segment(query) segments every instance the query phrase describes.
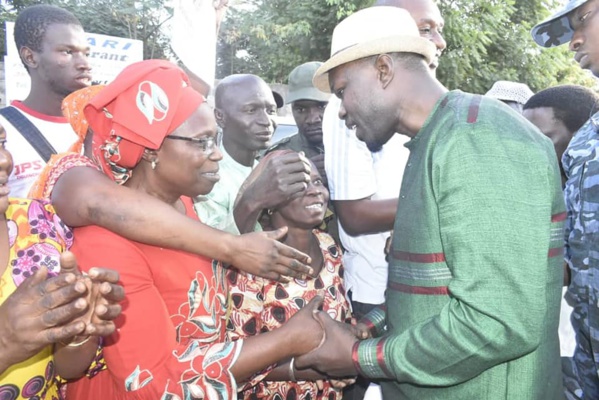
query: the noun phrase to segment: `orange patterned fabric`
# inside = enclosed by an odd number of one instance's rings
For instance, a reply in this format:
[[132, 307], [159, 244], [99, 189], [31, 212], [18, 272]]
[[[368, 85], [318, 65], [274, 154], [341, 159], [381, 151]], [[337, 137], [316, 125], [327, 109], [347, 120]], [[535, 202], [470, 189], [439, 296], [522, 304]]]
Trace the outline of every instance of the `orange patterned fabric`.
[[[98, 94], [105, 86], [103, 85], [94, 85], [76, 91], [67, 96], [63, 101], [61, 107], [63, 115], [67, 118], [73, 129], [79, 138], [69, 149], [67, 153], [56, 154], [52, 156], [32, 187], [27, 197], [37, 199], [48, 199], [57, 177], [57, 171], [64, 171], [64, 166], [71, 162], [74, 156], [82, 153], [83, 144], [88, 130], [89, 125], [83, 112], [84, 108], [94, 96]], [[68, 160], [64, 160], [63, 157], [68, 157]], [[49, 185], [50, 179], [54, 181]]]
[[[84, 107], [90, 102], [93, 97], [97, 95], [100, 91], [104, 89], [105, 85], [94, 85], [76, 91], [67, 96], [63, 101], [61, 107], [63, 115], [65, 116], [73, 128], [79, 139], [78, 143], [74, 144], [69, 150], [71, 152], [81, 153], [81, 146], [86, 137], [89, 125], [87, 120], [83, 111]], [[78, 148], [74, 147], [78, 145]]]
[[[96, 265], [107, 265], [119, 272], [121, 281], [126, 293], [122, 314], [115, 320], [117, 331], [105, 338], [104, 354], [108, 368], [90, 379], [84, 378], [67, 385], [67, 399], [72, 400], [209, 399], [232, 400], [237, 398], [236, 381], [230, 370], [241, 350], [243, 342], [225, 342], [225, 316], [228, 305], [225, 270], [219, 262], [188, 253], [132, 242], [96, 225], [76, 229], [73, 251], [83, 272]], [[188, 217], [196, 219], [191, 199], [182, 198]]]
[[81, 166], [88, 167], [100, 170], [100, 168], [90, 159], [78, 153], [62, 153], [59, 155], [53, 156], [53, 157], [44, 169], [42, 173], [33, 186], [28, 196], [30, 198], [51, 201], [51, 195], [57, 181], [64, 173], [72, 168]]

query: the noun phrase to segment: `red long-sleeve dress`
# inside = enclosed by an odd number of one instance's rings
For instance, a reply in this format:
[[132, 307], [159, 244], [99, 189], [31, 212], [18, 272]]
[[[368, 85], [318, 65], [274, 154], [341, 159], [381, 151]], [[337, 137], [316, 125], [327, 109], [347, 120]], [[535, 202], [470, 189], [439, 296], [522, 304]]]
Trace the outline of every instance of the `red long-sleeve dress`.
[[[122, 314], [117, 320], [117, 332], [105, 339], [104, 356], [108, 368], [93, 378], [84, 378], [68, 385], [68, 398], [77, 400], [136, 399], [183, 399], [187, 398], [236, 399], [236, 381], [229, 371], [241, 349], [242, 343], [224, 343], [227, 300], [223, 267], [216, 262], [188, 253], [146, 245], [128, 240], [100, 227], [92, 226], [76, 229], [73, 249], [82, 270], [86, 271], [95, 266], [103, 266], [117, 270], [126, 293]], [[184, 200], [189, 218], [196, 218], [189, 198]]]

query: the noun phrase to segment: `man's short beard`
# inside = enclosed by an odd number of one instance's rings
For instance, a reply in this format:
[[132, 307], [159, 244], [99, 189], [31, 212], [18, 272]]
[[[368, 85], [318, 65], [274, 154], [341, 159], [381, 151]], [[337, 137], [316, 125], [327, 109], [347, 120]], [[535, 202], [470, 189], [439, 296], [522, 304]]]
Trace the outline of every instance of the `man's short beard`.
[[377, 141], [368, 141], [370, 142], [366, 142], [367, 148], [368, 148], [370, 152], [375, 153], [380, 152], [383, 148], [383, 144], [382, 144]]

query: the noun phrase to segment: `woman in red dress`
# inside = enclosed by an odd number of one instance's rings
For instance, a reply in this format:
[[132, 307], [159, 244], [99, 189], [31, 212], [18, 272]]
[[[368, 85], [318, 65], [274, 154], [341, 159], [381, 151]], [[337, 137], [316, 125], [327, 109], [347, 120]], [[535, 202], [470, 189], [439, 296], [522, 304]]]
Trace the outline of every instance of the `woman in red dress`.
[[[319, 323], [312, 318], [311, 311], [319, 305], [319, 298], [278, 330], [233, 343], [224, 341], [227, 304], [224, 270], [220, 263], [188, 253], [133, 242], [97, 226], [76, 228], [73, 249], [83, 270], [95, 265], [108, 265], [119, 271], [126, 294], [122, 314], [116, 322], [117, 331], [105, 340], [104, 354], [107, 368], [92, 379], [84, 378], [68, 385], [68, 399], [234, 399], [237, 395], [237, 381], [262, 378], [257, 372], [280, 360], [308, 352], [320, 344], [323, 335]], [[86, 105], [85, 114], [94, 133], [93, 150], [95, 160], [106, 173], [130, 188], [150, 194], [191, 218], [196, 218], [190, 197], [208, 193], [219, 179], [218, 162], [221, 158], [213, 113], [200, 94], [191, 88], [187, 76], [177, 66], [165, 61], [151, 60], [132, 64]], [[112, 217], [127, 219], [126, 214]]]

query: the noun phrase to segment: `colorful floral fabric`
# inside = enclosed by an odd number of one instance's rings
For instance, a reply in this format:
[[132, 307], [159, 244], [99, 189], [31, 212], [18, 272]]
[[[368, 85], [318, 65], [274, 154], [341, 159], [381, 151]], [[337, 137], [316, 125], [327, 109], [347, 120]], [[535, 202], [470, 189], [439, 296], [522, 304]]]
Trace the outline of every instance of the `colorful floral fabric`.
[[[228, 337], [233, 340], [274, 330], [283, 324], [319, 293], [324, 295], [323, 309], [336, 321], [351, 322], [350, 308], [343, 285], [343, 269], [341, 252], [331, 236], [319, 230], [314, 230], [324, 256], [324, 266], [316, 279], [300, 280], [296, 279], [286, 284], [238, 273], [233, 270], [229, 272], [228, 279], [230, 284], [231, 312], [228, 323]], [[269, 382], [262, 374], [248, 381], [243, 392], [243, 399], [295, 399], [299, 400], [334, 399], [341, 399], [341, 393], [332, 388], [326, 381], [324, 391], [319, 391], [314, 382], [301, 381], [297, 382]]]
[[[0, 278], [0, 305], [4, 302], [16, 289], [22, 282], [43, 266], [47, 267], [50, 276], [56, 276], [60, 270], [59, 258], [61, 253], [71, 247], [73, 239], [72, 232], [59, 220], [51, 206], [34, 200], [10, 199], [9, 207], [5, 215], [8, 227], [10, 252], [8, 266]], [[63, 399], [58, 390], [59, 381], [55, 371], [52, 346], [48, 346], [35, 356], [21, 363], [14, 365], [0, 375], [0, 399], [5, 400], [30, 399], [45, 399], [52, 400]]]
[[50, 200], [52, 192], [60, 176], [72, 168], [81, 166], [86, 167], [91, 167], [100, 170], [100, 169], [92, 160], [85, 156], [78, 153], [62, 153], [53, 156], [33, 185], [28, 195], [29, 198], [45, 200]]
[[[242, 347], [242, 342], [225, 343], [225, 320], [227, 300], [224, 270], [219, 263], [188, 253], [132, 242], [97, 226], [77, 228], [73, 250], [83, 271], [99, 264], [109, 265], [118, 271], [126, 293], [121, 316], [116, 320], [117, 332], [105, 339], [104, 355], [107, 368], [92, 379], [84, 378], [68, 385], [68, 398], [89, 400], [120, 399], [236, 399], [236, 382], [230, 370]], [[196, 219], [190, 198], [184, 200], [189, 216]]]

